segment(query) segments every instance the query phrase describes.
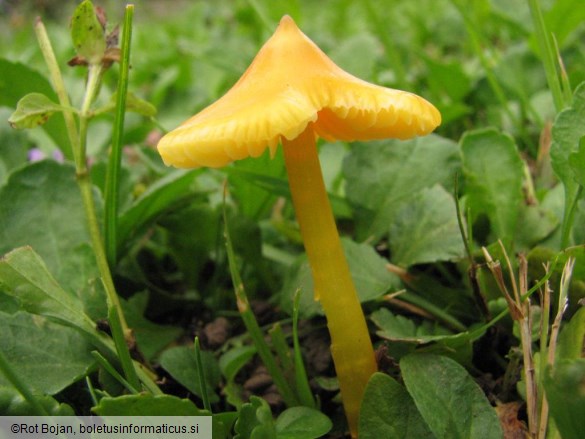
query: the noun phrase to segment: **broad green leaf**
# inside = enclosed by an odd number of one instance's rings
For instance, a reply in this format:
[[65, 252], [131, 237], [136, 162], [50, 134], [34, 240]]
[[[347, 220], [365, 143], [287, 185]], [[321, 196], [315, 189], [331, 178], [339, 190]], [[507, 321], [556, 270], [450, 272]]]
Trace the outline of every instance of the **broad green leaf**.
[[574, 152], [569, 155], [569, 164], [572, 169], [574, 173], [575, 179], [578, 183], [580, 185], [585, 187], [585, 135], [580, 138], [578, 149]]
[[306, 407], [290, 407], [280, 414], [275, 422], [275, 426], [278, 439], [308, 439], [319, 438], [329, 432], [332, 427], [332, 422], [326, 415], [317, 410]]
[[[248, 159], [238, 162], [232, 167], [224, 168], [234, 186], [234, 192], [242, 204], [242, 210], [250, 217], [257, 217], [266, 207], [266, 192], [273, 196], [280, 196], [291, 199], [287, 178], [279, 175], [284, 173], [282, 160], [279, 154], [272, 161], [266, 153], [260, 160]], [[335, 217], [351, 217], [349, 207], [345, 199], [333, 194], [329, 194], [329, 198]]]
[[[26, 134], [12, 129], [8, 125], [0, 126], [0, 188], [5, 184], [11, 172], [15, 169], [25, 164], [28, 159], [28, 153], [27, 148], [28, 144]], [[9, 110], [0, 108], [0, 120], [6, 120], [9, 116]]]
[[455, 334], [436, 323], [424, 320], [419, 324], [403, 316], [394, 314], [384, 307], [371, 314], [371, 319], [379, 329], [377, 333], [380, 337], [391, 341], [389, 348], [393, 356], [400, 358], [406, 353], [411, 352], [414, 346], [419, 345], [418, 350], [426, 352], [445, 355], [464, 365], [471, 365], [473, 342], [482, 337], [487, 328], [483, 327], [478, 327], [473, 330], [463, 331]]
[[544, 379], [544, 384], [549, 405], [550, 412], [563, 439], [578, 439], [582, 438], [585, 427], [585, 388], [583, 384], [585, 381], [585, 359], [583, 358], [568, 360], [561, 360], [556, 362], [552, 374], [549, 368]]
[[431, 430], [438, 439], [456, 438], [460, 439], [464, 438], [501, 439], [503, 435], [495, 409], [491, 406], [483, 392], [463, 367], [456, 362], [446, 357], [432, 354], [411, 354], [401, 359], [400, 365], [407, 390], [412, 397], [419, 411]]
[[[0, 413], [4, 416], [36, 416], [38, 415], [26, 400], [19, 394], [17, 390], [11, 387], [4, 387], [0, 386]], [[67, 404], [59, 402], [50, 396], [36, 396], [38, 401], [51, 416], [75, 416], [73, 408]]]
[[512, 138], [493, 129], [484, 129], [466, 133], [461, 141], [463, 168], [466, 179], [466, 188], [467, 206], [470, 210], [473, 221], [481, 215], [486, 215], [490, 222], [492, 235], [491, 240], [501, 239], [506, 246], [510, 246], [513, 242], [523, 198], [522, 192], [523, 166], [520, 156]]
[[82, 303], [78, 297], [63, 290], [48, 270], [42, 259], [29, 247], [23, 247], [12, 251], [0, 259], [0, 286], [4, 292], [16, 298], [23, 310], [33, 314], [40, 315], [56, 321], [64, 325], [73, 327], [93, 337], [96, 335], [95, 324], [84, 312]]
[[1, 255], [17, 247], [31, 246], [45, 262], [49, 271], [63, 288], [83, 298], [85, 308], [98, 310], [98, 303], [105, 303], [100, 288], [91, 281], [99, 276], [87, 229], [87, 223], [79, 190], [75, 182], [75, 171], [73, 166], [49, 160], [44, 160], [15, 170], [10, 176], [6, 184], [0, 188], [0, 250]]
[[[52, 395], [57, 393], [86, 375], [95, 362], [89, 351], [95, 349], [78, 332], [68, 327], [53, 323], [43, 318], [26, 313], [18, 313], [11, 315], [0, 312], [0, 348], [7, 360], [18, 373], [19, 377], [38, 393]], [[9, 385], [0, 373], [0, 386]]]
[[582, 354], [582, 347], [585, 342], [585, 307], [581, 306], [571, 318], [570, 321], [563, 325], [558, 343], [557, 354], [558, 358], [567, 360], [579, 358]]
[[128, 301], [122, 300], [122, 306], [128, 326], [133, 330], [139, 350], [144, 355], [146, 359], [152, 359], [161, 351], [173, 341], [176, 340], [181, 333], [183, 329], [172, 326], [165, 326], [154, 323], [144, 317], [147, 305], [148, 297], [147, 292], [135, 293]]
[[[0, 106], [5, 106], [15, 109], [18, 101], [28, 93], [41, 93], [45, 95], [53, 101], [57, 102], [57, 97], [47, 79], [37, 72], [29, 67], [23, 64], [0, 59], [0, 70], [2, 73], [0, 76]], [[71, 158], [72, 156], [71, 149], [63, 117], [59, 114], [52, 118], [42, 127], [66, 157]]]
[[[165, 350], [160, 357], [160, 364], [171, 376], [191, 392], [198, 396], [201, 396], [201, 390], [199, 382], [197, 366], [194, 349], [192, 347], [180, 346]], [[203, 372], [207, 383], [207, 391], [211, 403], [219, 402], [219, 398], [215, 391], [220, 379], [220, 371], [214, 356], [209, 352], [203, 351], [201, 356], [205, 370]]]
[[[400, 288], [399, 278], [388, 272], [386, 267], [387, 261], [376, 253], [374, 249], [368, 244], [359, 244], [347, 239], [342, 239], [342, 243], [348, 262], [352, 278], [359, 296], [360, 303], [376, 299], [389, 290], [396, 290]], [[313, 281], [310, 267], [304, 254], [297, 261], [291, 269], [281, 292], [281, 305], [284, 310], [292, 314], [293, 297], [296, 291], [300, 289], [300, 298], [299, 309], [300, 315], [306, 318], [322, 312], [320, 304], [314, 300]]]
[[405, 141], [392, 140], [354, 144], [350, 155], [345, 158], [343, 169], [346, 182], [347, 199], [354, 208], [358, 228], [357, 233], [359, 241], [372, 237], [380, 237], [388, 233], [388, 225], [392, 219], [396, 208], [402, 201], [407, 200], [422, 189], [431, 187], [438, 183], [449, 189], [453, 186], [455, 172], [460, 167], [459, 148], [453, 141], [433, 135]]
[[425, 189], [399, 204], [389, 226], [389, 244], [392, 254], [392, 263], [406, 267], [416, 264], [457, 259], [462, 257], [464, 252], [463, 240], [458, 225], [454, 198], [440, 186], [436, 185], [431, 188]]
[[[136, 96], [133, 92], [128, 92], [126, 98], [126, 111], [133, 112], [149, 118], [154, 117], [157, 113], [156, 107], [155, 107], [149, 102]], [[105, 105], [96, 109], [94, 112], [95, 115], [116, 110], [117, 100], [117, 92], [110, 95], [110, 101]]]
[[559, 221], [554, 212], [541, 205], [522, 205], [516, 231], [516, 250], [528, 250], [532, 248], [538, 243], [552, 235], [559, 225]]
[[191, 401], [187, 399], [183, 399], [170, 395], [155, 395], [143, 393], [135, 395], [126, 395], [115, 397], [105, 397], [101, 398], [98, 405], [92, 408], [92, 412], [98, 415], [105, 416], [202, 416], [209, 413], [200, 409]]
[[[571, 155], [578, 152], [580, 139], [585, 135], [585, 83], [583, 83], [574, 91], [572, 107], [568, 108], [559, 113], [554, 122], [552, 130], [552, 141], [550, 153], [552, 167], [556, 175], [562, 182], [565, 188], [565, 202], [567, 206], [571, 205], [577, 193], [578, 184], [575, 178], [575, 171], [571, 165], [570, 160]], [[573, 160], [579, 162], [580, 154]]]
[[239, 346], [231, 349], [221, 356], [219, 360], [219, 367], [223, 375], [227, 381], [232, 381], [241, 368], [250, 361], [250, 359], [256, 354], [256, 348], [253, 346]]
[[249, 403], [244, 404], [239, 411], [239, 416], [234, 428], [235, 434], [234, 439], [246, 439], [250, 438], [261, 439], [276, 439], [276, 431], [270, 408], [267, 402], [261, 398], [252, 395]]
[[197, 188], [196, 183], [197, 178], [200, 173], [197, 171], [184, 171], [178, 170], [170, 173], [153, 184], [134, 202], [130, 208], [121, 213], [118, 223], [118, 239], [120, 243], [130, 242], [133, 237], [142, 230], [160, 215], [188, 199], [192, 200]]
[[386, 308], [382, 308], [371, 313], [371, 320], [380, 328], [376, 333], [381, 337], [393, 341], [405, 341], [420, 344], [443, 339], [454, 335], [449, 331], [442, 327], [434, 325], [427, 321], [417, 326], [412, 320], [400, 315], [395, 315]]
[[168, 234], [168, 248], [185, 279], [186, 284], [194, 287], [198, 285], [198, 281], [204, 270], [210, 254], [217, 245], [217, 240], [220, 235], [221, 217], [220, 211], [211, 207], [206, 203], [193, 202], [188, 208], [178, 210], [165, 215], [158, 223], [166, 229]]
[[8, 121], [13, 128], [22, 129], [33, 128], [45, 124], [54, 113], [65, 110], [65, 107], [55, 103], [49, 98], [43, 94], [39, 93], [31, 93], [26, 95], [18, 101], [16, 110], [10, 117]]
[[431, 439], [435, 437], [419, 413], [411, 397], [403, 386], [389, 376], [382, 373], [375, 373], [370, 379], [366, 388], [360, 411], [358, 432], [361, 439], [399, 438], [404, 439], [422, 439], [427, 438]]
[[242, 160], [235, 162], [234, 166], [227, 169], [231, 191], [238, 202], [242, 213], [248, 217], [256, 219], [267, 213], [272, 204], [271, 199], [280, 195], [290, 198], [288, 191], [288, 184], [286, 180], [283, 155], [280, 149], [272, 159], [268, 151], [259, 157]]
[[83, 0], [77, 7], [71, 20], [71, 36], [74, 47], [78, 55], [82, 57], [90, 64], [99, 64], [106, 50], [106, 43], [104, 29], [97, 16], [92, 2], [88, 0]]

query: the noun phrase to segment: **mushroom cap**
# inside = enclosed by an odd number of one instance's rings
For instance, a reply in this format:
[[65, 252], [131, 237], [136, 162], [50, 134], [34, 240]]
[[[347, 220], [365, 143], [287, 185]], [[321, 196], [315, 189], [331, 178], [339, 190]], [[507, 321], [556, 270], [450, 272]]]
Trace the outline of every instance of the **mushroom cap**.
[[267, 147], [274, 153], [282, 136], [289, 140], [297, 138], [311, 122], [316, 135], [330, 141], [337, 140], [348, 141], [390, 138], [404, 139], [428, 134], [441, 123], [440, 112], [426, 100], [412, 93], [378, 86], [359, 79], [341, 69], [304, 34], [299, 29], [291, 17], [284, 16], [272, 37], [266, 42], [244, 74], [230, 90], [218, 100], [164, 136], [157, 146], [165, 164], [181, 168], [207, 167], [221, 167], [235, 160], [262, 155]]

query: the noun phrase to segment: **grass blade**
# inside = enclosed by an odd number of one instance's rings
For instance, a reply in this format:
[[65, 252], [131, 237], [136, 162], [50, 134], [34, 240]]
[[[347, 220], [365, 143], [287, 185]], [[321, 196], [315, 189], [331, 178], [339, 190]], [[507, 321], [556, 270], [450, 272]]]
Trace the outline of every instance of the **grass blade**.
[[121, 163], [122, 139], [126, 106], [126, 99], [128, 86], [130, 46], [132, 31], [132, 22], [134, 9], [134, 5], [127, 5], [125, 10], [124, 25], [122, 39], [122, 53], [120, 63], [120, 76], [117, 94], [117, 101], [112, 139], [112, 143], [105, 185], [104, 235], [106, 254], [110, 268], [115, 265], [117, 258], [117, 225], [119, 190], [119, 178]]
[[224, 229], [229, 268], [234, 289], [239, 313], [254, 344], [260, 357], [265, 365], [287, 406], [291, 407], [299, 405], [298, 399], [277, 364], [269, 346], [266, 342], [263, 334], [251, 309], [245, 290], [244, 286], [237, 269], [235, 256], [228, 228], [226, 211], [224, 202]]
[[196, 358], [198, 377], [204, 409], [211, 412], [211, 407], [208, 395], [203, 363], [201, 356], [201, 350], [199, 341], [199, 337], [195, 337], [194, 344], [194, 349]]

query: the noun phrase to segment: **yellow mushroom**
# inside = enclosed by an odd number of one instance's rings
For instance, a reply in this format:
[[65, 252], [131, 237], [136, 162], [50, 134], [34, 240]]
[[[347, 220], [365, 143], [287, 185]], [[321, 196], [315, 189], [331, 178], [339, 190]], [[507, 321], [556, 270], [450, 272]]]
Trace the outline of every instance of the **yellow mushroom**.
[[374, 353], [366, 323], [348, 268], [324, 185], [316, 147], [316, 139], [351, 141], [390, 138], [404, 139], [428, 134], [440, 124], [441, 116], [434, 106], [419, 96], [406, 92], [382, 87], [358, 79], [340, 68], [300, 31], [290, 16], [284, 16], [273, 36], [266, 42], [244, 74], [224, 96], [164, 136], [157, 146], [165, 164], [181, 168], [208, 167], [221, 167], [235, 160], [262, 155], [268, 147], [273, 155], [278, 145], [282, 143], [292, 198], [314, 280], [315, 298], [321, 301], [327, 320], [332, 341], [331, 350], [340, 386], [343, 403], [352, 436], [356, 437], [359, 409], [365, 386], [376, 369]]

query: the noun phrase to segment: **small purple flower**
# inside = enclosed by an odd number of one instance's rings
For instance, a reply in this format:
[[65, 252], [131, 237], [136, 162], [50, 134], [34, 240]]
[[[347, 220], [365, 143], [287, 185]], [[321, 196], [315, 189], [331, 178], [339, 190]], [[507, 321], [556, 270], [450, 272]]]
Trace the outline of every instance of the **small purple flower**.
[[32, 148], [28, 153], [28, 160], [31, 162], [35, 162], [40, 161], [46, 158], [46, 154], [41, 150], [38, 148]]
[[63, 163], [64, 161], [64, 156], [61, 150], [57, 149], [53, 151], [52, 156], [54, 160], [60, 163]]
[[[35, 162], [43, 160], [48, 157], [45, 152], [38, 148], [31, 148], [28, 153], [28, 162]], [[60, 163], [64, 163], [64, 154], [59, 150], [57, 149], [52, 152], [51, 157], [56, 161]]]

